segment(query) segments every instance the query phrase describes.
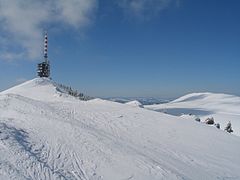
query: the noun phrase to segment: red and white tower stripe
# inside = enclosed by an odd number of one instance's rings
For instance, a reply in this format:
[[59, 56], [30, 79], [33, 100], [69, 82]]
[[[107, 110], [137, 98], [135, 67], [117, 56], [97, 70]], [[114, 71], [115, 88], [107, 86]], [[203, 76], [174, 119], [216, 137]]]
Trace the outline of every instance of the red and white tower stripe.
[[47, 62], [48, 54], [48, 36], [46, 31], [44, 39], [44, 57]]

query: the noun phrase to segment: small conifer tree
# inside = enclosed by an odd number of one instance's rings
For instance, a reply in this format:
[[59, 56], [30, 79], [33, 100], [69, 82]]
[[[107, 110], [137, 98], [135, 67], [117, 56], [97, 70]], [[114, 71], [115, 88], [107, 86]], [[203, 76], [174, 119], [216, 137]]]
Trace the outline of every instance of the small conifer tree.
[[227, 133], [232, 133], [233, 132], [231, 123], [230, 120], [225, 128], [225, 131], [229, 132]]

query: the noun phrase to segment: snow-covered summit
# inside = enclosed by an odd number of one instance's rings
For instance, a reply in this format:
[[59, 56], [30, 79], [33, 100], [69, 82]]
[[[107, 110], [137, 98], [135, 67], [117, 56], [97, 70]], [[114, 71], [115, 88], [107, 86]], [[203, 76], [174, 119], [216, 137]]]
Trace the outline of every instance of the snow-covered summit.
[[143, 106], [139, 101], [135, 100], [133, 101], [131, 101], [126, 103], [124, 103], [133, 107], [139, 107], [143, 108]]
[[67, 96], [65, 92], [60, 92], [51, 80], [37, 78], [0, 93], [0, 180], [17, 179], [21, 180], [30, 179], [48, 179], [115, 180], [125, 179], [138, 180], [181, 179], [240, 179], [240, 138], [229, 134], [214, 127], [177, 117], [140, 108], [133, 108], [128, 105], [97, 99], [86, 101], [80, 101]]
[[73, 99], [73, 97], [69, 95], [69, 93], [62, 87], [58, 84], [48, 78], [36, 78], [31, 80], [30, 80], [9, 89], [0, 93], [1, 94], [15, 94], [19, 95], [33, 99], [37, 100], [50, 101], [62, 101], [64, 100]]

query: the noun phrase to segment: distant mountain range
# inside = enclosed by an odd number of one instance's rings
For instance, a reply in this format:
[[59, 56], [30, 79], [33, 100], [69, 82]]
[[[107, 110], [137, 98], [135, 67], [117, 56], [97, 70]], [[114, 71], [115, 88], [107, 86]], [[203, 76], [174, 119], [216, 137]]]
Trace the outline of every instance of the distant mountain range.
[[108, 97], [110, 98], [105, 98], [103, 99], [109, 100], [114, 102], [125, 103], [136, 100], [140, 102], [142, 105], [146, 105], [161, 104], [170, 102], [172, 99], [155, 98], [153, 97]]

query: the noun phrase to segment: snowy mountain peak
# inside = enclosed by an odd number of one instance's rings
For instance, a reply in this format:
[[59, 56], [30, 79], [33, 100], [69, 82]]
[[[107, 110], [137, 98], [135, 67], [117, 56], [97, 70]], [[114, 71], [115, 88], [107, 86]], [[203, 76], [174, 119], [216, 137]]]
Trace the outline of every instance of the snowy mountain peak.
[[141, 104], [139, 101], [135, 100], [133, 101], [132, 101], [125, 103], [125, 104], [135, 107], [139, 107], [143, 108], [142, 102]]
[[31, 80], [29, 80], [13, 87], [5, 91], [2, 92], [7, 93], [15, 93], [19, 91], [19, 90], [26, 89], [38, 86], [54, 86], [54, 82], [48, 78], [35, 78]]
[[13, 87], [0, 93], [1, 94], [14, 94], [18, 95], [37, 100], [46, 101], [61, 101], [65, 100], [74, 99], [74, 97], [73, 97], [75, 94], [70, 95], [70, 91], [74, 93], [76, 92], [71, 89], [71, 88], [57, 83], [48, 78], [37, 78], [30, 80], [23, 83], [19, 85]]

